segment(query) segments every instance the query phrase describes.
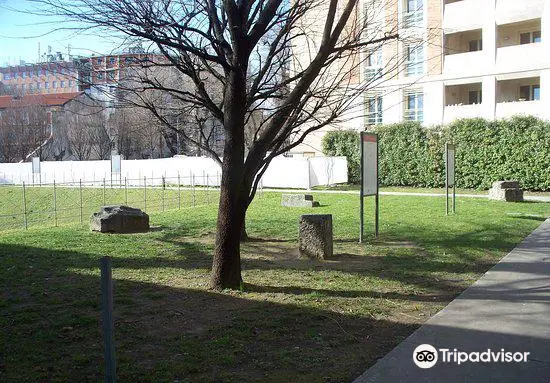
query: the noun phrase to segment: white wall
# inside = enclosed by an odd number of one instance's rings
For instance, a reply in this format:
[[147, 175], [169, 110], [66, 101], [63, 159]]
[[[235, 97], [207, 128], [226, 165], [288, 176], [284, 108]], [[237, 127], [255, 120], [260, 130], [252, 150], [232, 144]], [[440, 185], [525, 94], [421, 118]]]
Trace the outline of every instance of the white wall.
[[[141, 185], [145, 182], [149, 185], [160, 185], [164, 176], [166, 183], [176, 184], [179, 176], [180, 185], [204, 185], [215, 186], [219, 185], [221, 177], [221, 168], [214, 160], [204, 157], [195, 157], [177, 156], [172, 158], [139, 160], [122, 160], [121, 173], [111, 175], [110, 170], [110, 161], [53, 161], [41, 163], [41, 173], [33, 176], [31, 163], [0, 163], [0, 184], [13, 183], [44, 184], [73, 182], [77, 184], [81, 181], [87, 185], [101, 185], [105, 179], [107, 184], [127, 181], [129, 185]], [[347, 161], [345, 157], [323, 157], [307, 158], [299, 157], [295, 158], [277, 157], [272, 161], [261, 182], [263, 187], [298, 188], [306, 189], [313, 186], [347, 182]]]

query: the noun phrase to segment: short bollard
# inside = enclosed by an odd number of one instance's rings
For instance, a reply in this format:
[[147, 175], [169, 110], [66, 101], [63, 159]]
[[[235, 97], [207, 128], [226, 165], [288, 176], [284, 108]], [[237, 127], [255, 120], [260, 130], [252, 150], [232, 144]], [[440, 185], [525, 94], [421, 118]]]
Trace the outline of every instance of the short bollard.
[[306, 215], [302, 215], [299, 224], [299, 250], [301, 255], [313, 259], [324, 259], [332, 257], [333, 253], [333, 238], [332, 215], [328, 214], [310, 214]]

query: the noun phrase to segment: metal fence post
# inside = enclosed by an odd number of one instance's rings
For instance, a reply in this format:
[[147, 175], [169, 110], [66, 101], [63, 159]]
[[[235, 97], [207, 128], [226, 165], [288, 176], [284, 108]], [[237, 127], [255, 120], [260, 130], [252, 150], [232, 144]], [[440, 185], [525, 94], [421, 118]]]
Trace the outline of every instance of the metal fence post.
[[162, 210], [164, 213], [165, 209], [165, 178], [166, 177], [162, 176]]
[[178, 171], [178, 210], [181, 209], [181, 185], [180, 178], [180, 174]]
[[102, 321], [104, 344], [105, 372], [105, 383], [116, 383], [116, 365], [114, 339], [114, 328], [113, 305], [113, 289], [111, 263], [109, 257], [103, 257], [100, 259], [101, 279], [102, 309]]
[[106, 182], [104, 177], [103, 179], [103, 206], [107, 205], [106, 204]]
[[207, 172], [206, 177], [206, 182], [207, 198], [207, 205], [211, 204], [210, 203], [210, 191], [209, 180], [209, 176]]
[[125, 180], [124, 184], [125, 192], [124, 190], [125, 194], [125, 205], [128, 205], [128, 201], [127, 186], [127, 179], [125, 176], [124, 180]]
[[23, 205], [24, 213], [23, 211], [24, 219], [24, 224], [26, 230], [28, 228], [27, 213], [26, 193], [26, 188], [24, 180], [22, 184], [23, 188]]
[[80, 206], [80, 220], [81, 226], [83, 223], [83, 205], [82, 188], [82, 181], [80, 178], [79, 183], [79, 188]]
[[56, 183], [54, 178], [53, 185], [53, 203], [54, 215], [54, 219], [55, 227], [59, 226], [58, 225], [57, 216], [57, 202], [56, 187]]
[[196, 199], [195, 182], [195, 176], [193, 173], [192, 178], [192, 202], [194, 208], [196, 205]]
[[146, 183], [146, 176], [144, 176], [144, 212], [146, 212], [147, 208], [147, 200]]

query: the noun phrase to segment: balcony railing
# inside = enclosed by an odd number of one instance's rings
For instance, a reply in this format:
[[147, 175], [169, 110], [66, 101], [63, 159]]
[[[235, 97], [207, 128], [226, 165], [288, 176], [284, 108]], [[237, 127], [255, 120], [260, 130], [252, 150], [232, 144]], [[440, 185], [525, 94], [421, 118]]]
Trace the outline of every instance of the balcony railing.
[[447, 31], [458, 32], [482, 28], [484, 22], [485, 12], [483, 12], [483, 7], [480, 7], [480, 0], [464, 0], [451, 3], [445, 5], [443, 23], [443, 28]]
[[456, 105], [451, 105], [445, 106], [444, 111], [444, 124], [450, 123], [458, 119], [467, 118], [483, 117], [482, 104], [475, 104], [465, 105], [460, 104]]
[[444, 58], [444, 74], [458, 74], [465, 75], [470, 73], [473, 74], [478, 74], [482, 68], [486, 67], [486, 63], [484, 63], [484, 56], [483, 51], [476, 51], [472, 52], [469, 52], [447, 55]]
[[496, 65], [499, 72], [505, 72], [529, 70], [535, 70], [545, 67], [550, 64], [550, 60], [541, 43], [533, 43], [529, 44], [517, 45], [499, 48], [497, 48]]
[[509, 118], [515, 115], [528, 115], [539, 116], [539, 117], [543, 115], [543, 105], [539, 99], [534, 101], [523, 101], [503, 102], [497, 103], [496, 108], [496, 113], [495, 118], [500, 119], [505, 118]]

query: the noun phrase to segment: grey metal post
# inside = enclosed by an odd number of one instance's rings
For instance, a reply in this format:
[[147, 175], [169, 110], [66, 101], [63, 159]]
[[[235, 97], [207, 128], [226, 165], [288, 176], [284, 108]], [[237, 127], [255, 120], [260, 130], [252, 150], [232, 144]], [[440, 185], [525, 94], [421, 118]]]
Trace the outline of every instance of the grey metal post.
[[446, 143], [445, 146], [445, 185], [446, 193], [445, 191], [446, 209], [446, 215], [450, 214], [449, 213], [449, 184], [448, 157], [448, 143]]
[[82, 189], [82, 181], [80, 178], [79, 183], [79, 188], [80, 206], [80, 220], [81, 226], [83, 223], [83, 206]]
[[57, 214], [57, 202], [56, 187], [56, 183], [54, 178], [53, 185], [53, 201], [54, 215], [54, 219], [55, 227], [59, 226], [58, 225]]
[[181, 185], [180, 178], [180, 174], [178, 171], [178, 210], [181, 209]]
[[192, 199], [193, 207], [197, 206], [196, 205], [196, 199], [195, 182], [195, 176], [193, 173], [192, 177], [192, 181], [191, 179], [192, 185]]
[[376, 180], [377, 186], [376, 184], [375, 206], [375, 239], [378, 239], [379, 235], [379, 173], [378, 175], [379, 167], [379, 143], [377, 138], [376, 143], [376, 147], [377, 151], [376, 156]]
[[124, 177], [125, 183], [124, 181], [124, 185], [125, 191], [124, 189], [125, 195], [125, 204], [128, 205], [128, 201], [127, 186], [127, 177]]
[[104, 177], [103, 179], [103, 206], [107, 205], [106, 204], [106, 182]]
[[23, 198], [24, 220], [24, 224], [26, 230], [28, 228], [27, 211], [26, 192], [26, 188], [24, 180], [23, 183]]
[[362, 138], [362, 134], [361, 132], [360, 139], [361, 162], [361, 176], [360, 183], [361, 181], [360, 190], [360, 224], [359, 243], [363, 243], [364, 223], [364, 196], [363, 198], [364, 190], [364, 178], [363, 180], [364, 173], [363, 169], [364, 163], [364, 152]]
[[207, 198], [207, 205], [211, 204], [210, 203], [210, 193], [209, 180], [209, 176], [207, 172], [206, 177], [206, 182]]
[[113, 300], [113, 289], [111, 263], [109, 257], [103, 257], [100, 259], [101, 279], [102, 307], [102, 324], [104, 343], [105, 375], [105, 383], [116, 383], [116, 361], [115, 356], [114, 333]]
[[165, 209], [165, 178], [166, 177], [162, 176], [162, 210], [164, 213]]
[[146, 212], [147, 206], [147, 199], [146, 182], [146, 176], [144, 176], [144, 212]]

